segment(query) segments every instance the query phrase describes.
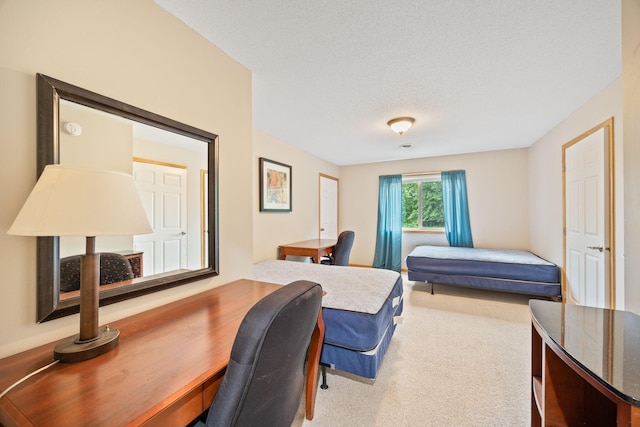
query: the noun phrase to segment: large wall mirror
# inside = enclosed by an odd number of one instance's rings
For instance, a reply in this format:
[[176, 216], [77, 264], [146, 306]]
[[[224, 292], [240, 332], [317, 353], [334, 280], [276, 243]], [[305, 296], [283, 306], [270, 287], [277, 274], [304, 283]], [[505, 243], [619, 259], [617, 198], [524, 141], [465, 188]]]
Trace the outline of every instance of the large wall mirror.
[[[96, 251], [111, 265], [125, 265], [127, 272], [123, 277], [120, 273], [101, 276], [100, 305], [105, 305], [219, 274], [218, 237], [218, 139], [216, 135], [129, 105], [44, 75], [37, 74], [38, 142], [38, 177], [47, 164], [64, 164], [125, 172], [133, 175], [153, 230], [151, 234], [136, 236], [109, 236], [96, 238]], [[84, 253], [84, 238], [39, 237], [37, 245], [37, 321], [40, 322], [79, 312], [78, 274], [73, 273], [78, 265], [78, 255]]]

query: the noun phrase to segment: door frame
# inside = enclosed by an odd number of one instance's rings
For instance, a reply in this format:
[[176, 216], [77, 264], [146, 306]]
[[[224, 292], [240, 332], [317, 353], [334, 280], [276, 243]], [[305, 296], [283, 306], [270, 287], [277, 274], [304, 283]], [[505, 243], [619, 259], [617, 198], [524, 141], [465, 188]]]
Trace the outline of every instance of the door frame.
[[337, 234], [339, 234], [340, 230], [339, 197], [339, 178], [334, 177], [323, 173], [319, 173], [318, 182], [318, 237], [320, 240], [322, 233], [321, 229], [322, 227], [322, 191], [322, 180], [323, 178], [332, 180], [337, 182], [336, 183], [336, 228]]
[[609, 240], [608, 251], [609, 273], [609, 308], [614, 309], [616, 305], [615, 278], [615, 191], [614, 146], [614, 116], [601, 123], [568, 142], [562, 146], [562, 214], [563, 246], [563, 264], [561, 282], [563, 303], [567, 301], [567, 277], [566, 270], [567, 266], [566, 251], [566, 235], [567, 231], [566, 218], [566, 150], [596, 132], [603, 129], [607, 137], [607, 142], [604, 148], [605, 152], [608, 156], [608, 161], [605, 161], [604, 170], [604, 174], [608, 176], [608, 189], [609, 195], [608, 200], [603, 201], [608, 205], [604, 208], [608, 211], [609, 221], [608, 226]]
[[[187, 177], [189, 169], [186, 165], [179, 164], [162, 161], [140, 157], [134, 156], [133, 159], [133, 170], [134, 172], [137, 164], [143, 164], [161, 167], [167, 167], [182, 170], [185, 172], [185, 177]], [[185, 247], [180, 259], [179, 262], [180, 269], [186, 268], [189, 264], [189, 255], [188, 257], [189, 247], [188, 241], [189, 239], [189, 233], [188, 220], [185, 218], [186, 223], [184, 228], [186, 229], [186, 239], [184, 243]], [[186, 205], [185, 209], [188, 213], [189, 208], [188, 201], [186, 201]], [[133, 238], [134, 246], [135, 244], [136, 236], [134, 234]], [[154, 250], [154, 268], [155, 266], [155, 252]], [[155, 224], [152, 224], [154, 231], [155, 233]], [[188, 195], [188, 186], [185, 193]], [[183, 258], [184, 257], [185, 264], [183, 267]], [[187, 196], [185, 200], [188, 200]]]

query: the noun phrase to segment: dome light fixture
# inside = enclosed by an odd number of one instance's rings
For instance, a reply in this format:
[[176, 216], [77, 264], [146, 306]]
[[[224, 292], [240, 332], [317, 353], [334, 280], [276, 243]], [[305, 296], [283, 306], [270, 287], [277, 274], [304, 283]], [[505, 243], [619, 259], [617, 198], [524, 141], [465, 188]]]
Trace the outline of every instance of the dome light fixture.
[[387, 123], [390, 128], [394, 131], [400, 135], [402, 135], [412, 126], [415, 121], [415, 119], [411, 117], [399, 117], [391, 120]]

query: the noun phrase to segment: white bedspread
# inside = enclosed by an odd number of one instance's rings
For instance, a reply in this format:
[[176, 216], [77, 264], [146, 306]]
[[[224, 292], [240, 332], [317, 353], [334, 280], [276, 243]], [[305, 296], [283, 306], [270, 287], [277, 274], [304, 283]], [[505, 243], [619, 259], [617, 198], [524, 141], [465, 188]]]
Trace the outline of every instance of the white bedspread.
[[254, 276], [255, 280], [285, 285], [296, 280], [308, 280], [320, 284], [327, 293], [323, 298], [323, 307], [373, 314], [378, 312], [389, 295], [400, 274], [394, 271], [370, 268], [330, 266], [320, 264], [278, 260], [266, 261], [254, 265]]

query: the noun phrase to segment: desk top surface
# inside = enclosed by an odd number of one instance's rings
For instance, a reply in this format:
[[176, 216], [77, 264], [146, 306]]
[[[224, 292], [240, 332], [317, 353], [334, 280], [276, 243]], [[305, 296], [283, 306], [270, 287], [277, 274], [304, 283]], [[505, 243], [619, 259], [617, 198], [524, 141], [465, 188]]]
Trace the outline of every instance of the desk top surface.
[[634, 313], [540, 300], [531, 300], [529, 304], [533, 321], [539, 331], [543, 333], [577, 364], [608, 389], [622, 399], [636, 406], [640, 406], [640, 317]]
[[[277, 289], [279, 285], [249, 280], [239, 280], [187, 298], [111, 323], [109, 327], [120, 330], [120, 345], [113, 350], [91, 360], [72, 364], [59, 363], [20, 384], [0, 400], [0, 420], [9, 412], [14, 417], [19, 416], [35, 425], [115, 425], [140, 424], [182, 397], [188, 392], [226, 368], [237, 330], [246, 313], [258, 300]], [[0, 360], [0, 390], [4, 390], [22, 377], [52, 362], [54, 342]]]
[[337, 239], [311, 239], [309, 240], [293, 243], [282, 245], [279, 247], [296, 248], [306, 248], [319, 249], [331, 247], [336, 245]]

